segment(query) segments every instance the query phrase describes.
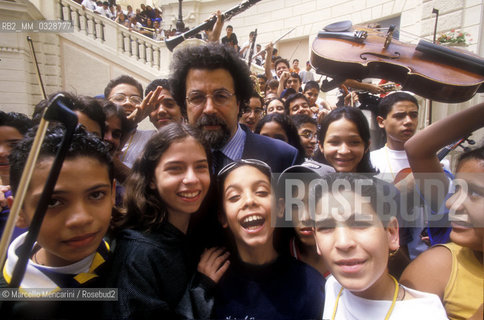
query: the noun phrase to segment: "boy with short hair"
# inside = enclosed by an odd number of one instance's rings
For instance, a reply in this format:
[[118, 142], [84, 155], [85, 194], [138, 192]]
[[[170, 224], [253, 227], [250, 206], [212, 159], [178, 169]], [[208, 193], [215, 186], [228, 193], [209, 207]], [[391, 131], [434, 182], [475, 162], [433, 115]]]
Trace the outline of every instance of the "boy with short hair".
[[223, 44], [231, 47], [235, 49], [236, 52], [240, 51], [239, 50], [237, 37], [235, 33], [233, 33], [233, 27], [230, 25], [229, 24], [226, 28], [226, 36], [223, 37], [221, 41], [222, 43]]
[[[385, 130], [386, 136], [386, 142], [385, 146], [370, 153], [371, 164], [380, 172], [378, 177], [388, 182], [394, 182], [396, 187], [404, 194], [411, 194], [415, 191], [413, 177], [409, 176], [400, 182], [394, 181], [400, 171], [410, 167], [404, 147], [405, 142], [411, 138], [416, 132], [418, 123], [418, 102], [414, 96], [405, 92], [395, 92], [382, 99], [378, 105], [377, 120], [379, 127]], [[410, 259], [414, 259], [417, 255], [429, 247], [424, 243], [421, 232], [424, 227], [424, 214], [419, 203], [412, 203], [409, 214], [412, 214], [414, 221], [406, 221], [412, 228], [401, 228], [406, 234], [401, 236], [408, 248], [409, 255]], [[402, 220], [401, 227], [408, 227]]]
[[386, 136], [386, 143], [383, 148], [373, 151], [370, 154], [372, 165], [379, 170], [381, 174], [386, 174], [386, 177], [381, 177], [390, 182], [394, 180], [399, 171], [405, 168], [409, 168], [408, 160], [404, 148], [404, 143], [414, 135], [417, 129], [418, 121], [418, 103], [415, 97], [405, 92], [397, 92], [387, 96], [381, 100], [378, 106], [377, 119], [379, 127], [385, 130]]
[[[103, 287], [104, 279], [103, 275], [107, 268], [106, 262], [109, 252], [109, 246], [103, 239], [109, 227], [113, 212], [114, 192], [112, 160], [107, 147], [98, 137], [78, 127], [75, 132], [57, 181], [45, 216], [20, 286], [21, 289], [42, 288], [49, 292], [53, 292], [63, 288], [79, 288], [83, 287], [98, 288]], [[47, 131], [17, 223], [18, 227], [24, 228], [30, 225], [52, 164], [66, 131], [59, 126]], [[14, 303], [12, 317], [41, 318], [65, 318], [94, 316], [101, 306], [95, 303], [56, 301], [19, 301]], [[29, 135], [12, 150], [10, 157], [11, 166], [10, 173], [12, 192], [16, 193], [19, 183], [34, 137]], [[25, 240], [26, 232], [15, 239], [9, 247], [6, 261], [0, 281], [0, 287], [5, 287], [10, 282], [15, 265], [18, 260], [18, 249]]]
[[308, 160], [312, 159], [313, 156], [316, 149], [317, 143], [317, 121], [313, 118], [305, 114], [296, 114], [290, 117], [297, 128], [299, 137], [300, 137], [301, 143], [304, 148], [306, 152], [304, 157]]

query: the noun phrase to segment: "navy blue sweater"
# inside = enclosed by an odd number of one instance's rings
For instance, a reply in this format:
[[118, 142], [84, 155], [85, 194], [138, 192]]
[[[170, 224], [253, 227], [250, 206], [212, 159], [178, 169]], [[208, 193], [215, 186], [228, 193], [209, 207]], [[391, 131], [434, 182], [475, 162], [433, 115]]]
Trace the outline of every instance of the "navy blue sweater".
[[273, 262], [262, 266], [250, 265], [239, 261], [234, 261], [215, 289], [214, 298], [214, 305], [212, 315], [213, 319], [279, 319], [321, 319], [324, 303], [324, 288], [325, 280], [315, 269], [291, 257], [281, 256]]

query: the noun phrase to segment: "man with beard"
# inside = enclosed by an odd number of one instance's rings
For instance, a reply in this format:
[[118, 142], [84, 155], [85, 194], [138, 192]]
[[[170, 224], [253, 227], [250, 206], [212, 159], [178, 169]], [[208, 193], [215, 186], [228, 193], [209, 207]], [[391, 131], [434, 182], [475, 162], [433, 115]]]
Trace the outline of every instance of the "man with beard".
[[188, 47], [177, 50], [173, 56], [171, 85], [173, 96], [190, 124], [200, 129], [204, 138], [210, 145], [213, 152], [215, 174], [226, 164], [239, 159], [259, 159], [270, 165], [273, 172], [281, 172], [288, 167], [302, 162], [304, 155], [299, 155], [296, 149], [286, 143], [266, 137], [253, 134], [246, 126], [237, 124], [241, 113], [241, 107], [249, 101], [253, 88], [247, 65], [238, 57], [236, 53], [220, 44], [209, 44], [202, 46]]

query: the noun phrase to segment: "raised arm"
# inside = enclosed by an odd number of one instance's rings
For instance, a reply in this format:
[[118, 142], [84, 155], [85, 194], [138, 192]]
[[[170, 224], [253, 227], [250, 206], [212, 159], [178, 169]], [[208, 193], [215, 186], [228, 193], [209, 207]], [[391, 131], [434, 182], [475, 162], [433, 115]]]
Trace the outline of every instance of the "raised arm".
[[277, 92], [277, 96], [280, 98], [283, 91], [284, 91], [286, 83], [290, 76], [290, 74], [288, 71], [284, 71], [281, 76], [278, 87]]
[[271, 41], [266, 47], [266, 52], [265, 69], [265, 73], [267, 80], [269, 80], [273, 78], [272, 72], [271, 69], [272, 59], [273, 45]]
[[216, 23], [214, 25], [211, 31], [207, 31], [208, 37], [208, 41], [211, 42], [218, 43], [220, 39], [220, 35], [222, 30], [223, 24], [223, 19], [221, 15], [221, 11], [219, 9], [215, 14], [217, 17]]
[[422, 193], [426, 200], [430, 202], [433, 208], [437, 208], [441, 204], [435, 202], [443, 196], [437, 193], [440, 191], [433, 187], [429, 193], [424, 189], [423, 183], [424, 179], [429, 176], [424, 173], [431, 173], [433, 178], [439, 179], [445, 186], [447, 191], [448, 181], [444, 174], [443, 169], [437, 156], [437, 152], [445, 146], [469, 134], [483, 126], [484, 112], [484, 102], [454, 114], [434, 123], [416, 134], [404, 144], [405, 150], [407, 154], [409, 163], [416, 178]]

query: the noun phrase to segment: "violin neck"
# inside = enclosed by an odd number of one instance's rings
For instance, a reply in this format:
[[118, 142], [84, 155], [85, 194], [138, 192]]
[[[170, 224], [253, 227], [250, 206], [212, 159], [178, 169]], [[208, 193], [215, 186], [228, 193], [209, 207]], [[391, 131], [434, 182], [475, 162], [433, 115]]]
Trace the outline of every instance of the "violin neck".
[[440, 59], [444, 61], [449, 61], [463, 69], [467, 70], [474, 73], [484, 76], [484, 59], [473, 55], [467, 54], [438, 45], [432, 43], [421, 39], [416, 47], [416, 50], [421, 52], [432, 56], [432, 58], [436, 58]]

